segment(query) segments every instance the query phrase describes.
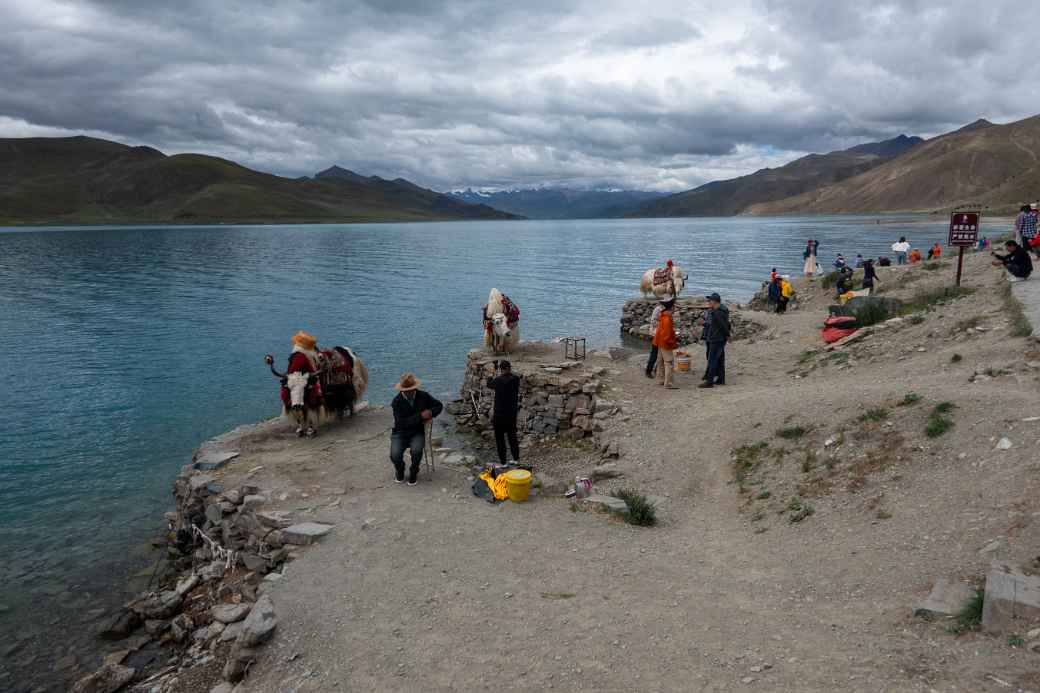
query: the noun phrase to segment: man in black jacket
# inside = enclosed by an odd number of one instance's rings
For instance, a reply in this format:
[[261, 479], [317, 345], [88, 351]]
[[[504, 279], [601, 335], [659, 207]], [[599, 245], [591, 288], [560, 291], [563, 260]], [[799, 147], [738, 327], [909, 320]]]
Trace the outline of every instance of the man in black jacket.
[[418, 389], [421, 383], [413, 373], [404, 373], [395, 388], [400, 392], [392, 402], [394, 421], [391, 439], [390, 457], [395, 469], [395, 482], [402, 483], [405, 479], [404, 450], [410, 449], [411, 462], [408, 477], [408, 485], [412, 486], [416, 485], [425, 445], [425, 425], [442, 412], [443, 405], [428, 393]]
[[711, 388], [717, 385], [725, 385], [725, 346], [730, 337], [731, 329], [728, 310], [721, 302], [721, 298], [717, 292], [706, 297], [709, 304], [709, 310], [705, 317], [704, 329], [702, 337], [707, 346], [707, 368], [703, 382], [697, 387], [704, 388]]
[[501, 464], [506, 464], [506, 437], [508, 437], [509, 447], [514, 462], [519, 462], [519, 446], [517, 430], [520, 384], [520, 378], [511, 372], [511, 363], [507, 360], [495, 361], [497, 376], [488, 379], [487, 386], [495, 392], [493, 415], [493, 426], [499, 460]]
[[1029, 278], [1033, 269], [1032, 262], [1027, 251], [1014, 240], [1008, 240], [1005, 245], [1008, 253], [1004, 255], [990, 253], [996, 259], [992, 264], [996, 266], [1003, 265], [1007, 271], [1009, 281], [1023, 281]]

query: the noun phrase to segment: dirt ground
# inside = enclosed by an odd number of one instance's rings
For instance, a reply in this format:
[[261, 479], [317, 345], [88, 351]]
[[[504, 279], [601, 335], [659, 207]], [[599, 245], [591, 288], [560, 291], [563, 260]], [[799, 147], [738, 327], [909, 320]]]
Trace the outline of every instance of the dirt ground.
[[[251, 478], [273, 494], [269, 508], [335, 524], [335, 530], [287, 566], [285, 578], [269, 588], [279, 617], [278, 633], [245, 683], [248, 691], [648, 690], [659, 691], [1040, 691], [1040, 657], [1001, 635], [949, 632], [947, 624], [917, 620], [910, 613], [938, 577], [980, 581], [992, 557], [1029, 561], [1039, 556], [1040, 427], [1023, 419], [1040, 415], [1036, 343], [1011, 334], [999, 276], [979, 257], [971, 257], [964, 280], [976, 293], [919, 311], [924, 321], [906, 320], [863, 339], [835, 358], [822, 350], [819, 329], [828, 301], [818, 288], [800, 287], [803, 307], [786, 315], [754, 314], [768, 329], [762, 338], [729, 346], [726, 388], [695, 389], [704, 356], [698, 353], [693, 373], [678, 375], [679, 390], [665, 391], [642, 375], [644, 355], [617, 362], [595, 356], [589, 363], [618, 370], [603, 395], [624, 408], [607, 426], [621, 442], [623, 479], [600, 484], [601, 491], [625, 485], [661, 498], [658, 527], [638, 528], [597, 512], [573, 512], [569, 500], [541, 496], [525, 504], [490, 505], [470, 495], [467, 469], [443, 465], [414, 488], [394, 484], [387, 458], [391, 416], [376, 407], [312, 440], [298, 440], [287, 431], [249, 441], [227, 475]], [[884, 295], [905, 298], [952, 281], [952, 266], [937, 270], [880, 268]], [[737, 483], [732, 450], [765, 442], [767, 454]], [[951, 430], [933, 439], [924, 434], [935, 405], [951, 401]], [[813, 508], [795, 522], [792, 497]], [[551, 462], [534, 458], [535, 469], [552, 475]], [[1002, 436], [1013, 442], [1009, 450], [994, 449]]]

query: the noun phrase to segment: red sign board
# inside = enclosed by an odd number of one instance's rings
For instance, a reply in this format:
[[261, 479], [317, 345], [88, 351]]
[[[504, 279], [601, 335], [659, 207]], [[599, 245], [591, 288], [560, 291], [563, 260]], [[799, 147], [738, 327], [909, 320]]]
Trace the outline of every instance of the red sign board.
[[953, 212], [951, 216], [948, 239], [948, 245], [967, 247], [974, 246], [977, 242], [981, 212]]

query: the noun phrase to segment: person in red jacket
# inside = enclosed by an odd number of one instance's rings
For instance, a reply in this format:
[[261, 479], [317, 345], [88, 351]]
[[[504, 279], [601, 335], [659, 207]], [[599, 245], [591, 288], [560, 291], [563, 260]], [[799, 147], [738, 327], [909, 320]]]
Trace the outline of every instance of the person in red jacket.
[[668, 389], [677, 389], [672, 382], [672, 378], [674, 367], [674, 350], [679, 346], [673, 320], [674, 298], [666, 295], [661, 301], [662, 311], [659, 318], [653, 341], [653, 346], [657, 347], [659, 352], [656, 368], [659, 384]]

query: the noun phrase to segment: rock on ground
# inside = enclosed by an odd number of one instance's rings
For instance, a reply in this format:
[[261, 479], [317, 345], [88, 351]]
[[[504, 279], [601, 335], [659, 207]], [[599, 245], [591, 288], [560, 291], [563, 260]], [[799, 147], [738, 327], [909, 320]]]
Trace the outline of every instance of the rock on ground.
[[113, 693], [128, 683], [136, 673], [135, 669], [117, 664], [106, 664], [95, 672], [79, 680], [72, 688], [72, 693]]
[[988, 631], [996, 631], [1011, 630], [1019, 626], [1032, 624], [1040, 621], [1040, 577], [1027, 575], [1018, 568], [1002, 562], [993, 562], [987, 576], [982, 621], [983, 628]]
[[277, 621], [273, 604], [269, 596], [265, 594], [255, 604], [243, 623], [242, 630], [237, 641], [240, 646], [251, 647], [261, 644], [270, 638], [277, 624]]
[[927, 599], [914, 608], [914, 615], [926, 618], [947, 618], [955, 615], [962, 610], [966, 603], [975, 596], [975, 588], [966, 583], [944, 579], [938, 579]]

